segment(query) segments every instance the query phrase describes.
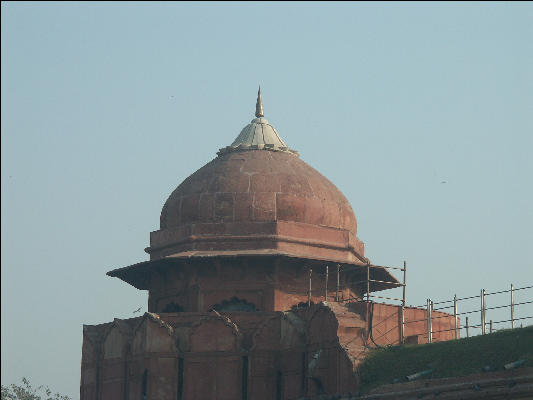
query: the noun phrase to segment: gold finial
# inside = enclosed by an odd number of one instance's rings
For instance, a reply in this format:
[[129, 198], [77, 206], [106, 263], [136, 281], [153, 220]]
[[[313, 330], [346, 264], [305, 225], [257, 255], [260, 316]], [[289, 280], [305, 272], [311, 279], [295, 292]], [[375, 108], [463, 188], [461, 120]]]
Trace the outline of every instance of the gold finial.
[[263, 108], [262, 101], [260, 86], [259, 85], [258, 95], [256, 105], [256, 110], [255, 115], [257, 118], [264, 117], [264, 112]]

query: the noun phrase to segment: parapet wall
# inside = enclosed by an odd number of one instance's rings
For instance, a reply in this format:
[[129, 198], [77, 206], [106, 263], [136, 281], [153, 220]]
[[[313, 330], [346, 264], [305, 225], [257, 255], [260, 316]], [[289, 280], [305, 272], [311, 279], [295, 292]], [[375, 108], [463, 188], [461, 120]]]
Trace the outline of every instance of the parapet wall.
[[[110, 323], [84, 327], [80, 395], [80, 400], [209, 399], [295, 399], [326, 394], [355, 392], [358, 387], [356, 367], [373, 343], [369, 340], [368, 329], [370, 307], [368, 303], [323, 303], [287, 312], [169, 313], [147, 313], [141, 317], [123, 320], [117, 319]], [[399, 337], [398, 306], [375, 304], [373, 308], [373, 333], [388, 331], [375, 341], [379, 344], [390, 344]], [[424, 310], [411, 309], [407, 314], [416, 319], [424, 314]]]
[[[377, 303], [358, 303], [359, 309], [366, 309], [366, 307], [370, 307], [368, 315], [372, 314], [372, 335], [373, 341], [379, 345], [397, 345], [401, 343], [401, 307], [396, 305]], [[427, 318], [427, 310], [419, 308], [407, 307], [404, 310], [404, 333], [406, 343], [418, 344], [427, 342], [428, 323]], [[443, 312], [434, 311], [432, 314], [432, 321], [433, 341], [443, 341], [455, 339], [454, 324], [454, 316]]]

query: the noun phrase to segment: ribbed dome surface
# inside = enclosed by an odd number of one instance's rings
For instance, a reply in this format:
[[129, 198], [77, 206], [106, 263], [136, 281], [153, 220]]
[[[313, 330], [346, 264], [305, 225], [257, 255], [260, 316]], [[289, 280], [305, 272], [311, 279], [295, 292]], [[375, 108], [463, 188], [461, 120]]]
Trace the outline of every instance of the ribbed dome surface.
[[246, 125], [231, 145], [221, 149], [218, 154], [224, 154], [228, 152], [255, 149], [261, 149], [286, 152], [297, 154], [295, 150], [289, 149], [276, 130], [273, 126], [269, 124], [267, 119], [262, 117], [252, 119], [250, 124]]
[[270, 144], [275, 147], [287, 148], [286, 145], [278, 134], [274, 127], [270, 125], [264, 117], [254, 118], [250, 124], [246, 125], [238, 136], [231, 145], [232, 147], [236, 147], [240, 145], [251, 145]]

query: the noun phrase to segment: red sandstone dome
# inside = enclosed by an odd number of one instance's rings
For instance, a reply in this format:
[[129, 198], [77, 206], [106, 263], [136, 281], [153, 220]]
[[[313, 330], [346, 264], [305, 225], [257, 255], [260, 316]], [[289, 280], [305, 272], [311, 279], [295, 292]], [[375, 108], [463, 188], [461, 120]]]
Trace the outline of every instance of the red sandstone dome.
[[216, 158], [190, 176], [170, 195], [163, 208], [161, 215], [161, 229], [177, 228], [188, 224], [283, 221], [290, 221], [345, 230], [356, 234], [356, 220], [350, 205], [342, 193], [327, 179], [317, 171], [294, 155], [286, 153], [261, 150], [244, 151], [228, 153]]
[[263, 116], [260, 94], [256, 108], [256, 117], [242, 131], [232, 145], [220, 150], [217, 157], [184, 180], [168, 198], [161, 212], [160, 230], [151, 233], [151, 246], [145, 250], [155, 259], [172, 256], [219, 255], [230, 252], [253, 254], [282, 254], [325, 259], [351, 263], [365, 262], [363, 244], [356, 237], [357, 227], [355, 215], [348, 201], [333, 183], [299, 158], [296, 151], [289, 149], [275, 130]]

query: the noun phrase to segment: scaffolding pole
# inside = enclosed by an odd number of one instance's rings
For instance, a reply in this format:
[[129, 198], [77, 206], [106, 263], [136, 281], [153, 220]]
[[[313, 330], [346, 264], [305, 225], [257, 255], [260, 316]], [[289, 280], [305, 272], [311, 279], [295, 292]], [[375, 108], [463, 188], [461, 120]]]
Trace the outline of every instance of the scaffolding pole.
[[455, 293], [454, 298], [454, 325], [455, 335], [455, 339], [458, 339], [458, 310], [457, 297]]
[[340, 264], [337, 264], [337, 275], [336, 290], [336, 294], [335, 301], [338, 302], [339, 300], [339, 295], [340, 277]]
[[432, 311], [433, 305], [431, 300], [427, 298], [427, 329], [428, 337], [427, 341], [428, 343], [432, 343]]
[[325, 292], [324, 301], [327, 302], [328, 300], [328, 285], [329, 269], [328, 265], [326, 265], [325, 274]]
[[368, 262], [367, 267], [367, 277], [366, 286], [367, 302], [371, 301], [370, 300], [370, 265]]
[[309, 308], [311, 304], [312, 286], [312, 270], [310, 267], [308, 277], [308, 306]]
[[406, 294], [406, 261], [404, 261], [403, 264], [403, 291], [402, 295], [401, 312], [401, 322], [400, 343], [404, 345], [405, 339], [405, 316]]
[[481, 296], [480, 294], [481, 300], [481, 323], [482, 335], [484, 335], [486, 334], [486, 330], [485, 311], [485, 289], [481, 289]]

